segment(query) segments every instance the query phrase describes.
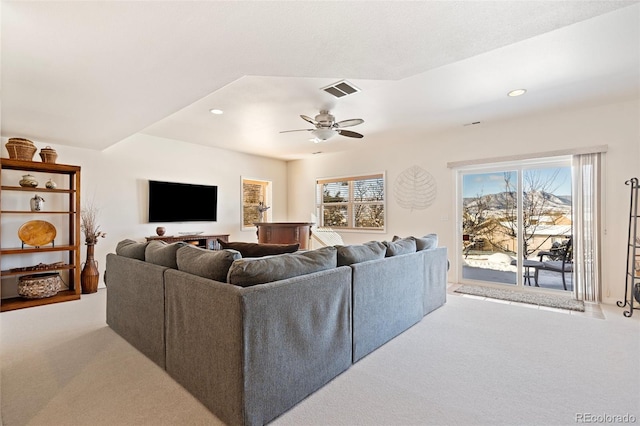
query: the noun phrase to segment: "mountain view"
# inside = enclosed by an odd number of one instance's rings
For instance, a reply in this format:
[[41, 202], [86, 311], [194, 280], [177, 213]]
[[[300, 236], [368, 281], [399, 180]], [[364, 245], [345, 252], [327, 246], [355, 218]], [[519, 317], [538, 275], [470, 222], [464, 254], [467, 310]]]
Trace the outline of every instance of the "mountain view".
[[[479, 209], [486, 211], [488, 217], [502, 216], [505, 209], [513, 208], [516, 198], [516, 192], [501, 192], [493, 194], [483, 195], [476, 197], [468, 197], [463, 199], [463, 209], [475, 211]], [[523, 192], [525, 207], [531, 203], [536, 206], [535, 210], [543, 214], [554, 213], [570, 214], [572, 200], [571, 195], [556, 195], [542, 191]]]

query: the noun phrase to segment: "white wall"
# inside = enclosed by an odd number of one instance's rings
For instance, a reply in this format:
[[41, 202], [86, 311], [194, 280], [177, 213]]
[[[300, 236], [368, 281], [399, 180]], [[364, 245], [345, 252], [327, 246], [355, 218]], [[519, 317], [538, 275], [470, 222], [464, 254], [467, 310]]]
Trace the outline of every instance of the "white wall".
[[[364, 144], [361, 150], [348, 153], [319, 155], [307, 160], [285, 162], [139, 134], [126, 139], [102, 152], [50, 144], [46, 141], [34, 141], [39, 148], [50, 145], [59, 152], [58, 163], [74, 164], [82, 166], [82, 204], [92, 199], [100, 209], [99, 223], [108, 236], [96, 245], [96, 257], [103, 273], [106, 253], [113, 251], [118, 241], [127, 238], [143, 241], [145, 236], [154, 235], [157, 224], [146, 223], [146, 180], [153, 179], [219, 185], [218, 221], [214, 223], [166, 224], [167, 234], [195, 230], [214, 233], [229, 233], [235, 241], [255, 241], [255, 231], [241, 231], [240, 212], [240, 176], [271, 180], [273, 184], [272, 221], [307, 221], [314, 210], [314, 184], [315, 178], [384, 171], [387, 175], [387, 233], [342, 233], [345, 244], [358, 243], [373, 239], [389, 239], [395, 235], [417, 235], [437, 231], [442, 245], [450, 249], [451, 270], [449, 280], [456, 280], [457, 258], [453, 253], [456, 244], [455, 185], [454, 172], [445, 166], [448, 162], [607, 144], [610, 151], [606, 154], [603, 253], [603, 299], [609, 304], [621, 299], [623, 291], [628, 217], [628, 188], [623, 181], [640, 174], [640, 109], [638, 101], [533, 116], [497, 123], [484, 123], [437, 136], [409, 135], [392, 139], [382, 147]], [[437, 183], [437, 196], [434, 204], [426, 210], [405, 210], [393, 200], [393, 185], [399, 174], [414, 164], [428, 171]], [[12, 296], [8, 290], [3, 288], [2, 297]], [[12, 267], [4, 258], [2, 268]], [[2, 139], [3, 157], [8, 156]]]
[[[455, 173], [446, 167], [448, 162], [551, 151], [608, 144], [609, 150], [605, 157], [604, 184], [603, 287], [602, 297], [607, 304], [623, 298], [625, 276], [626, 242], [628, 229], [629, 195], [625, 180], [640, 175], [640, 109], [638, 100], [609, 105], [568, 111], [562, 111], [495, 123], [486, 122], [476, 126], [462, 127], [458, 130], [436, 136], [404, 135], [402, 144], [391, 138], [384, 147], [367, 145], [365, 137], [363, 148], [346, 156], [342, 154], [319, 155], [309, 159], [290, 162], [288, 186], [289, 200], [289, 216], [302, 218], [314, 211], [314, 183], [316, 178], [379, 171], [387, 171], [387, 233], [341, 233], [346, 244], [358, 243], [374, 239], [388, 239], [395, 235], [423, 235], [430, 232], [438, 232], [441, 246], [448, 246], [451, 263], [449, 281], [457, 280], [458, 257], [454, 252], [456, 245]], [[415, 164], [428, 171], [437, 181], [437, 196], [434, 204], [426, 210], [407, 210], [400, 207], [393, 198], [393, 185], [399, 174]]]
[[[39, 149], [48, 145], [57, 150], [58, 156], [57, 163], [78, 165], [82, 167], [81, 201], [84, 206], [91, 200], [99, 209], [98, 222], [107, 235], [105, 239], [100, 239], [96, 247], [96, 255], [102, 275], [104, 271], [106, 254], [114, 251], [117, 243], [126, 238], [143, 241], [146, 236], [155, 235], [155, 228], [159, 225], [166, 226], [168, 236], [181, 231], [199, 231], [228, 234], [233, 241], [256, 241], [255, 229], [241, 231], [241, 175], [273, 181], [273, 193], [271, 213], [274, 221], [287, 220], [287, 167], [284, 161], [275, 160], [140, 134], [136, 134], [101, 152], [51, 144], [46, 141], [33, 141]], [[218, 222], [167, 223], [163, 224], [147, 223], [147, 183], [149, 179], [213, 185], [218, 185]], [[6, 255], [2, 260], [2, 269], [17, 266], [28, 266], [30, 263], [17, 265], [18, 260]], [[3, 279], [2, 298], [15, 296], [15, 289]], [[2, 232], [3, 246], [8, 244], [4, 240], [18, 237]], [[4, 138], [2, 144], [3, 150], [2, 157], [8, 158]], [[83, 245], [82, 260], [87, 255]], [[35, 154], [34, 161], [40, 161], [39, 155]], [[45, 180], [41, 179], [40, 186], [44, 186]], [[8, 245], [19, 246], [19, 242]], [[32, 259], [36, 264], [41, 260]], [[104, 286], [102, 278], [99, 285]]]

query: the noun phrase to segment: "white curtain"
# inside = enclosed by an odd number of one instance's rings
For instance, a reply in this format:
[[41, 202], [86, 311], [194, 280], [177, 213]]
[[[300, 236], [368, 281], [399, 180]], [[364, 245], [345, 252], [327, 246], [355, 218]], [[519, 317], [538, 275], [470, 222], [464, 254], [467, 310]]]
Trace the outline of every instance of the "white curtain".
[[600, 203], [601, 185], [600, 171], [601, 153], [593, 153], [573, 156], [573, 227], [573, 231], [574, 287], [575, 297], [579, 300], [597, 302], [601, 301], [600, 286], [601, 277], [600, 270]]

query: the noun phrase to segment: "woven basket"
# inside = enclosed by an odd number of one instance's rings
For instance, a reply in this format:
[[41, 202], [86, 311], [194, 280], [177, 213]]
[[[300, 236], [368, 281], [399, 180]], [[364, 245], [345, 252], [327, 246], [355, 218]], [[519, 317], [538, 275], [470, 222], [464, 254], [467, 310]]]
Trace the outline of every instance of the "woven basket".
[[42, 162], [47, 163], [55, 163], [58, 155], [56, 151], [50, 147], [48, 146], [46, 147], [41, 149], [39, 154], [42, 160]]
[[9, 159], [14, 159], [26, 161], [31, 161], [37, 149], [33, 142], [29, 140], [21, 138], [9, 138], [8, 142], [5, 145], [9, 154]]
[[36, 299], [50, 297], [56, 295], [62, 287], [62, 280], [58, 272], [53, 273], [49, 273], [29, 275], [22, 276], [19, 278], [18, 289], [18, 294], [23, 297], [29, 299]]

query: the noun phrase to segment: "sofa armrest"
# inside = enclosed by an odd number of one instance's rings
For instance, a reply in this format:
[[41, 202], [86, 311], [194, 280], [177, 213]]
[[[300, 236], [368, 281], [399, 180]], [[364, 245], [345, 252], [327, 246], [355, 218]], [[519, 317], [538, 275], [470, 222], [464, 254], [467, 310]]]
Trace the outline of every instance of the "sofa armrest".
[[446, 301], [447, 273], [448, 266], [447, 255], [447, 247], [437, 247], [439, 248], [430, 249], [422, 251], [424, 258], [425, 275], [424, 288], [424, 310], [423, 314], [425, 315], [444, 305]]
[[350, 366], [352, 357], [351, 318], [351, 269], [347, 266], [247, 288], [243, 292], [245, 356], [246, 417], [248, 424], [264, 424], [284, 412], [331, 380]]
[[242, 321], [241, 288], [176, 270], [167, 270], [165, 276], [166, 312], [166, 372], [185, 388], [223, 421], [228, 424], [242, 424], [243, 385], [242, 358], [243, 349], [242, 340]]
[[287, 410], [350, 366], [351, 358], [351, 273], [347, 266], [265, 284], [244, 288], [211, 280], [174, 270], [166, 270], [167, 360], [167, 372], [223, 421], [228, 424], [264, 424]]
[[107, 294], [106, 317], [107, 324], [117, 333], [162, 368], [165, 368], [164, 283], [164, 272], [167, 268], [142, 261], [109, 253], [106, 259], [106, 274]]
[[423, 316], [424, 274], [423, 257], [420, 251], [414, 253], [390, 257], [382, 259], [352, 264], [353, 278], [353, 363], [357, 361], [421, 320]]

